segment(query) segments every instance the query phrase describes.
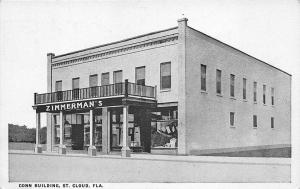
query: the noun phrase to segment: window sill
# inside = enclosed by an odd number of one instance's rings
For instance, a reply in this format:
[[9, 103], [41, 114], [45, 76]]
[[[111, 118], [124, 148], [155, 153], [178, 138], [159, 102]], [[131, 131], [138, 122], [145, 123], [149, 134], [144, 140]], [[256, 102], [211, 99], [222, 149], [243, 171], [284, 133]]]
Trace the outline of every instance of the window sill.
[[201, 93], [204, 94], [208, 94], [208, 92], [207, 91], [201, 90]]
[[264, 104], [262, 105], [266, 106], [268, 105]]
[[236, 98], [231, 96], [230, 99], [235, 100], [236, 100]]
[[257, 104], [257, 102], [254, 102], [254, 104]]
[[252, 128], [256, 130], [257, 128], [258, 127], [254, 127]]
[[217, 92], [216, 96], [221, 97], [223, 97], [223, 95], [218, 93]]
[[243, 102], [249, 102], [245, 99], [243, 99]]
[[160, 91], [161, 93], [166, 92], [170, 92], [172, 90], [170, 89], [161, 89]]
[[231, 129], [236, 129], [236, 126], [230, 126]]

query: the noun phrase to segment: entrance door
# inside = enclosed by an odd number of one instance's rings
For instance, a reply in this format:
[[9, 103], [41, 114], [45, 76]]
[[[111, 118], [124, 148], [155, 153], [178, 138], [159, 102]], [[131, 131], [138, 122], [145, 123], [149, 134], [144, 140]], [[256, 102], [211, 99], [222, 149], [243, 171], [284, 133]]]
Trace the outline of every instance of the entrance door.
[[84, 128], [82, 124], [72, 124], [72, 149], [75, 150], [83, 150], [84, 138]]

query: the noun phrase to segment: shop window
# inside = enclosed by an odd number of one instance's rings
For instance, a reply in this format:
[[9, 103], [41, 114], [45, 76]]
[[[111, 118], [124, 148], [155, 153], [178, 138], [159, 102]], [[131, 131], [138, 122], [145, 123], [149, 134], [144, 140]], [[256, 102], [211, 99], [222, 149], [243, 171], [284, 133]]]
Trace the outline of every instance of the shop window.
[[255, 104], [257, 101], [257, 82], [254, 82], [253, 85], [253, 100]]
[[137, 67], [136, 70], [136, 77], [135, 75], [136, 79], [136, 84], [141, 85], [143, 85], [144, 87], [145, 83], [145, 66], [141, 67]]
[[94, 75], [90, 75], [89, 79], [90, 95], [92, 98], [97, 97], [98, 97], [98, 92], [97, 88], [98, 84], [98, 75], [96, 74]]
[[57, 101], [62, 101], [63, 97], [62, 86], [62, 81], [60, 80], [61, 81], [56, 81], [55, 85], [56, 97]]
[[247, 87], [246, 86], [247, 82], [246, 78], [243, 78], [243, 99], [246, 100], [247, 96], [246, 95], [246, 91]]
[[165, 63], [161, 63], [160, 66], [160, 77], [161, 75], [160, 82], [160, 89], [162, 90], [166, 89], [170, 89], [171, 87], [171, 62], [167, 62]]
[[235, 122], [234, 118], [235, 120], [235, 113], [234, 112], [230, 112], [230, 126], [233, 127], [234, 127]]
[[221, 86], [222, 88], [221, 83], [221, 74], [222, 74], [221, 70], [217, 69], [216, 72], [216, 92], [217, 94], [221, 94], [222, 90], [221, 92]]
[[257, 128], [257, 115], [253, 115], [253, 128]]
[[59, 123], [60, 117], [59, 115], [53, 115], [54, 127], [54, 134], [55, 142], [53, 143], [58, 144], [60, 143], [60, 127]]
[[230, 96], [233, 97], [235, 96], [235, 75], [231, 74], [230, 75]]
[[266, 104], [266, 85], [263, 85], [263, 104]]
[[178, 144], [178, 123], [177, 118], [178, 114], [177, 112], [177, 108], [173, 107], [175, 108], [163, 108], [156, 112], [152, 112], [151, 133], [151, 147], [154, 149], [164, 149], [177, 148]]
[[73, 78], [72, 81], [72, 95], [73, 99], [78, 99], [80, 98], [79, 94], [80, 96], [79, 85], [80, 78]]
[[202, 91], [206, 91], [206, 65], [201, 64], [201, 89]]

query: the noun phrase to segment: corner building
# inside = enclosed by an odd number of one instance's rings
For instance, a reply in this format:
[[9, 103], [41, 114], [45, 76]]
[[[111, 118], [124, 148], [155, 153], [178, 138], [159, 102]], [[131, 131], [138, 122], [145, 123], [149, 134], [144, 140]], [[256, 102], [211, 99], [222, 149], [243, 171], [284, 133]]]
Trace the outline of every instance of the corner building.
[[[40, 113], [47, 113], [47, 151], [56, 151], [67, 154], [69, 150], [86, 150], [92, 154], [96, 152], [106, 154], [121, 151], [126, 155], [129, 151], [162, 154], [174, 154], [197, 155], [221, 152], [259, 149], [278, 148], [290, 146], [291, 138], [291, 75], [283, 71], [196, 30], [187, 25], [187, 18], [178, 20], [178, 26], [171, 28], [111, 43], [60, 55], [48, 54], [47, 71], [48, 92], [43, 94], [35, 94], [34, 108], [37, 115], [37, 128], [40, 128]], [[39, 142], [37, 137], [37, 148]]]

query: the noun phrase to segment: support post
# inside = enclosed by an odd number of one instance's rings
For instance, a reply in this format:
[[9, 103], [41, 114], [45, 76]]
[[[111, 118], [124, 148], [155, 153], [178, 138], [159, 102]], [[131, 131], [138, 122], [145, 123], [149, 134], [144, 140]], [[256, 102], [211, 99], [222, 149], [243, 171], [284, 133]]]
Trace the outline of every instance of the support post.
[[124, 157], [130, 157], [130, 148], [128, 146], [127, 134], [128, 130], [127, 131], [128, 125], [128, 106], [126, 105], [124, 105], [123, 110], [123, 145], [121, 151], [121, 156]]
[[90, 142], [88, 150], [88, 154], [91, 156], [96, 156], [96, 148], [93, 144], [93, 129], [94, 131], [93, 126], [93, 110], [90, 110]]
[[36, 142], [35, 149], [35, 153], [42, 153], [42, 146], [40, 144], [39, 129], [40, 131], [40, 113], [36, 113]]
[[64, 137], [64, 126], [63, 128], [64, 122], [63, 113], [64, 112], [60, 111], [60, 141], [59, 150], [59, 154], [66, 154], [66, 147], [63, 143]]

